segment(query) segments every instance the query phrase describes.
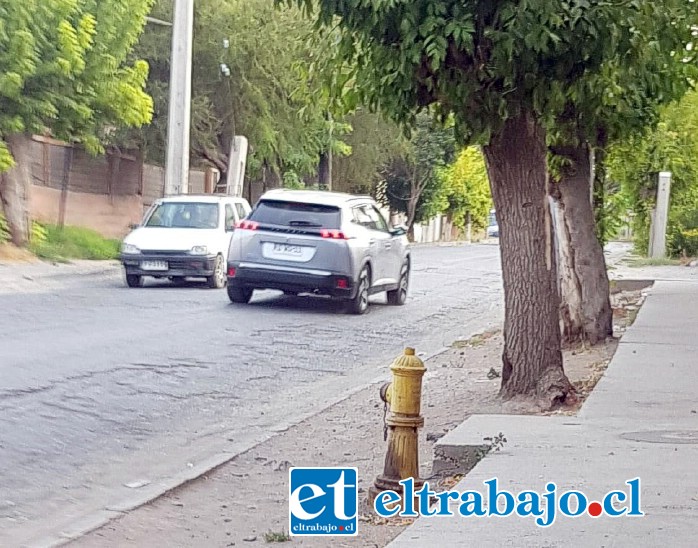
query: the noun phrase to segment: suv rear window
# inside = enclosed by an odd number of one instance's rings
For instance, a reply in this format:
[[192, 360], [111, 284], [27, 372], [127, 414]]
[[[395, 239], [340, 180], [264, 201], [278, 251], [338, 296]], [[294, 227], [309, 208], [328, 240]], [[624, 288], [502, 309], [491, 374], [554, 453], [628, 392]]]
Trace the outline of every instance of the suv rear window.
[[257, 206], [251, 214], [249, 220], [255, 221], [263, 225], [272, 225], [299, 228], [319, 228], [336, 229], [340, 228], [341, 222], [340, 209], [332, 206], [272, 200], [259, 201]]

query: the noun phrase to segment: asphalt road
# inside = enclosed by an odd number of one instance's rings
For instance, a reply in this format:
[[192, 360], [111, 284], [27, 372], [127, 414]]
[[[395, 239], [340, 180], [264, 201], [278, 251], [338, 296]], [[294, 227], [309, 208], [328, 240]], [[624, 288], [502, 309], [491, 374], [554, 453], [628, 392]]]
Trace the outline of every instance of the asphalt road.
[[501, 323], [503, 311], [498, 247], [491, 245], [415, 247], [411, 294], [405, 307], [388, 307], [378, 295], [367, 317], [346, 316], [337, 305], [325, 299], [285, 297], [273, 292], [256, 293], [251, 305], [230, 305], [224, 291], [204, 289], [200, 284], [181, 288], [162, 285], [127, 290], [116, 273], [77, 278], [68, 276], [39, 290], [0, 295], [0, 546], [37, 545], [61, 532], [70, 533], [143, 499], [147, 499], [210, 463], [237, 454], [388, 372], [387, 367], [404, 346], [414, 346], [425, 357], [456, 341]]

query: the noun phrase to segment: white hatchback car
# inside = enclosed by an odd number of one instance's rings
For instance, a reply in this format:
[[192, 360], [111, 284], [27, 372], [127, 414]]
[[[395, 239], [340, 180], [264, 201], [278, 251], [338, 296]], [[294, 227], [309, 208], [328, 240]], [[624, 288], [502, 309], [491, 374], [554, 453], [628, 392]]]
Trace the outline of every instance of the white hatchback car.
[[122, 244], [121, 259], [125, 272], [127, 286], [132, 287], [142, 287], [144, 277], [167, 278], [175, 282], [190, 277], [206, 278], [209, 288], [223, 288], [226, 283], [226, 258], [235, 225], [245, 218], [251, 210], [249, 203], [243, 198], [215, 195], [181, 195], [157, 200], [145, 215], [142, 223], [126, 236]]

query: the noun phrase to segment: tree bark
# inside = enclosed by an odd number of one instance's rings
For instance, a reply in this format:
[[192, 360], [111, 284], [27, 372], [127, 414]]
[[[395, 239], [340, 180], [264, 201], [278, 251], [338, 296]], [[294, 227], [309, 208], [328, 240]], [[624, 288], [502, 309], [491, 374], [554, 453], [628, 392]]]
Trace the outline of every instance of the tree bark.
[[325, 187], [330, 189], [330, 159], [329, 152], [325, 151], [325, 152], [320, 153], [318, 165], [318, 183], [320, 187]]
[[582, 313], [582, 297], [581, 284], [574, 268], [574, 258], [570, 241], [570, 235], [566, 221], [564, 205], [559, 192], [559, 184], [555, 184], [551, 196], [551, 207], [553, 222], [556, 261], [558, 280], [558, 290], [560, 298], [560, 322], [563, 342], [568, 344], [578, 342], [585, 339], [584, 334], [584, 321]]
[[600, 147], [595, 154], [595, 167], [592, 187], [590, 190], [592, 196], [593, 212], [595, 223], [595, 234], [603, 246], [606, 242], [604, 241], [606, 232], [605, 207], [605, 180], [606, 176], [605, 159], [606, 154], [604, 148]]
[[407, 226], [407, 235], [409, 242], [414, 243], [415, 241], [415, 236], [414, 223], [411, 224]]
[[500, 395], [505, 399], [520, 397], [531, 399], [542, 408], [549, 408], [564, 402], [573, 389], [564, 372], [560, 342], [559, 309], [555, 264], [552, 258], [552, 230], [548, 200], [545, 132], [529, 112], [524, 111], [519, 115], [507, 120], [502, 131], [495, 135], [484, 149], [484, 153], [499, 224], [505, 306], [503, 369]]
[[561, 221], [558, 225], [558, 254], [561, 277], [561, 312], [563, 324], [563, 337], [565, 342], [574, 343], [584, 341], [593, 345], [603, 341], [613, 333], [609, 283], [603, 248], [597, 237], [594, 213], [590, 199], [593, 174], [590, 148], [586, 145], [567, 149], [565, 156], [573, 163], [564, 169], [556, 191], [561, 212]]
[[197, 150], [201, 155], [204, 158], [214, 165], [219, 172], [219, 177], [218, 181], [216, 185], [217, 187], [222, 181], [227, 181], [228, 161], [228, 156], [222, 157], [215, 151], [213, 152], [204, 148]]
[[414, 225], [416, 219], [417, 207], [419, 199], [419, 195], [415, 195], [413, 190], [410, 197], [407, 201], [407, 217], [406, 222], [409, 228]]
[[15, 161], [15, 166], [0, 176], [0, 197], [13, 244], [19, 247], [26, 247], [30, 239], [29, 191], [30, 187], [29, 154], [31, 143], [31, 137], [24, 134], [12, 134], [4, 138]]

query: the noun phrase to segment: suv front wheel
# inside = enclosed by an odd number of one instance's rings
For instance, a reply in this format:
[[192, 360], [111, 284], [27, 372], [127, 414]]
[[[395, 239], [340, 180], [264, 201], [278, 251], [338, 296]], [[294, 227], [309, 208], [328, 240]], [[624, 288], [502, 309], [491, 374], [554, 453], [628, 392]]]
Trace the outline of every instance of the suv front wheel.
[[360, 273], [357, 283], [357, 290], [355, 296], [350, 302], [349, 308], [351, 313], [358, 315], [364, 314], [368, 311], [369, 303], [370, 277], [370, 271], [368, 266], [365, 266]]
[[401, 306], [405, 304], [407, 297], [409, 285], [409, 277], [410, 273], [408, 263], [402, 266], [399, 282], [397, 289], [387, 292], [387, 298], [388, 304], [396, 306]]

